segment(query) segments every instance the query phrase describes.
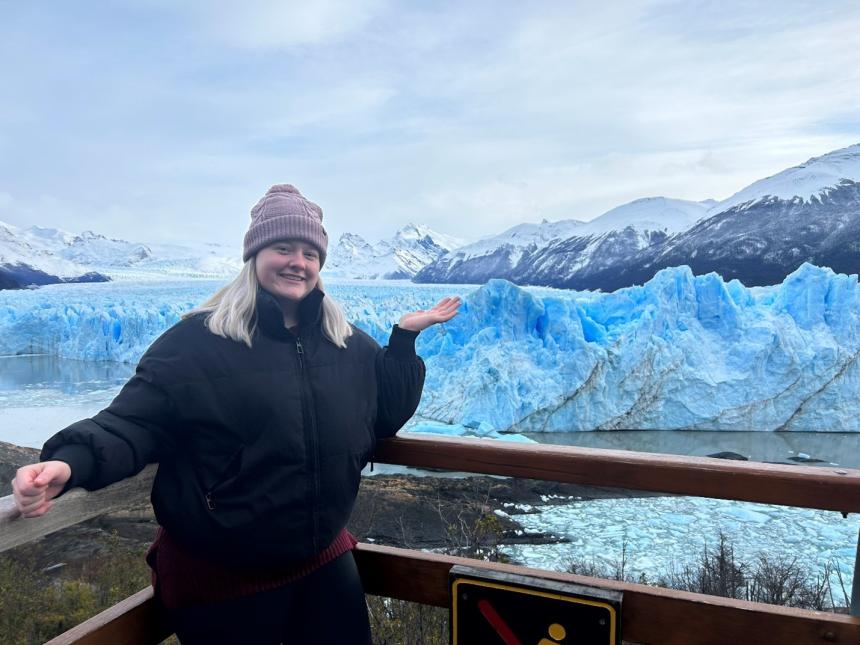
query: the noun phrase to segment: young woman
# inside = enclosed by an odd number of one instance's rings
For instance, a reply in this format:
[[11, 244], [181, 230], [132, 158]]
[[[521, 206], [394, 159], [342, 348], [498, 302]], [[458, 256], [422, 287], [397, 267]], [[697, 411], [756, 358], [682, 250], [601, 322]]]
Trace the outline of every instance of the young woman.
[[393, 329], [387, 347], [381, 349], [369, 336], [347, 323], [338, 305], [325, 295], [319, 274], [329, 245], [320, 209], [290, 185], [275, 185], [251, 211], [251, 224], [244, 240], [244, 267], [237, 278], [156, 340], [142, 358], [134, 375], [108, 408], [59, 432], [44, 445], [40, 463], [20, 468], [13, 483], [14, 499], [25, 518], [43, 516], [57, 495], [77, 485], [92, 491], [139, 472], [147, 463], [159, 462], [151, 499], [160, 530], [148, 554], [157, 595], [182, 643], [370, 643], [370, 636], [363, 592], [351, 551], [356, 541], [345, 529], [357, 493], [361, 470], [372, 455], [376, 439], [393, 436], [415, 411], [423, 388], [424, 366], [413, 345], [420, 330], [455, 317], [460, 300], [446, 297], [430, 310], [407, 313]]

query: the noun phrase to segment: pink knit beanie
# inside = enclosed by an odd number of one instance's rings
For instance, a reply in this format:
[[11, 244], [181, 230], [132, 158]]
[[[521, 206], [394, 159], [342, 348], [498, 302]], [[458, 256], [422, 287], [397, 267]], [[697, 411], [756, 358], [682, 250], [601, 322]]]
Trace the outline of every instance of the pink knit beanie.
[[289, 239], [298, 239], [311, 244], [317, 248], [320, 254], [320, 266], [324, 265], [329, 237], [322, 225], [323, 212], [319, 206], [303, 197], [296, 187], [289, 184], [278, 184], [271, 187], [255, 206], [251, 209], [251, 224], [244, 238], [243, 262], [247, 260], [263, 248], [277, 241]]

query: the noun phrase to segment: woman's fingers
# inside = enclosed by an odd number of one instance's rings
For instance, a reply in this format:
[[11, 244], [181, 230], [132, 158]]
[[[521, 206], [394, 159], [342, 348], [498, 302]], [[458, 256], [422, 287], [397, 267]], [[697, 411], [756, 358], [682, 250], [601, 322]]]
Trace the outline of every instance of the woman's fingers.
[[46, 504], [46, 501], [44, 497], [35, 500], [24, 504], [18, 505], [18, 509], [21, 514], [27, 517], [31, 516], [34, 511], [36, 511]]
[[441, 313], [447, 313], [452, 311], [456, 311], [459, 307], [461, 302], [459, 297], [447, 297], [437, 303], [431, 311], [435, 311]]
[[19, 512], [26, 517], [31, 517], [35, 511], [39, 510], [46, 502], [46, 490], [31, 492], [24, 494], [16, 490], [13, 481], [13, 495], [16, 506]]
[[29, 465], [19, 468], [12, 483], [14, 501], [19, 512], [25, 517], [37, 517], [42, 515], [50, 509], [53, 504], [49, 500], [58, 494], [71, 476], [71, 469], [67, 463], [59, 461], [48, 461]]
[[449, 296], [442, 299], [433, 307], [435, 308], [459, 305], [460, 299], [458, 296], [452, 297]]
[[43, 515], [48, 512], [53, 505], [53, 502], [47, 501], [49, 502], [45, 502], [36, 509], [21, 513], [23, 517], [28, 518], [32, 518], [39, 517]]
[[36, 495], [44, 491], [45, 486], [41, 486], [37, 485], [36, 480], [43, 470], [42, 464], [29, 464], [18, 469], [12, 483], [14, 492], [19, 495], [24, 496], [29, 496]]
[[454, 317], [457, 313], [461, 302], [459, 297], [445, 297], [438, 302], [429, 310], [420, 310], [407, 313], [401, 317], [399, 325], [403, 328], [415, 331], [421, 331], [434, 324], [446, 322]]
[[461, 303], [459, 297], [453, 298], [446, 298], [435, 306], [434, 309], [438, 315], [442, 316], [446, 320], [452, 318], [457, 312]]

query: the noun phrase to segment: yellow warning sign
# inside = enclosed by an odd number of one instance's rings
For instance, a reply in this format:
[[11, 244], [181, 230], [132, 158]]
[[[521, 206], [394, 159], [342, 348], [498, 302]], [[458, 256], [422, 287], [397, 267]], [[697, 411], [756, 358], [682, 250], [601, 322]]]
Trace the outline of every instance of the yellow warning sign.
[[622, 596], [620, 592], [471, 567], [455, 566], [450, 572], [451, 590], [451, 644], [457, 645], [621, 645], [620, 614]]

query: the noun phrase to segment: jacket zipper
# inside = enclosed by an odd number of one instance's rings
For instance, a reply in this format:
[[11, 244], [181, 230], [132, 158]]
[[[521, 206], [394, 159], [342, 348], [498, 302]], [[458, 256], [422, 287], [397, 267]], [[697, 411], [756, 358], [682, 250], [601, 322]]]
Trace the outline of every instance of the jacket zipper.
[[310, 441], [314, 462], [314, 485], [312, 505], [312, 515], [313, 527], [312, 536], [313, 548], [315, 552], [319, 552], [319, 508], [321, 483], [320, 482], [319, 452], [316, 422], [306, 377], [304, 359], [304, 349], [300, 337], [296, 335], [296, 347], [302, 382], [302, 395], [303, 405], [306, 406], [307, 417], [310, 429]]

